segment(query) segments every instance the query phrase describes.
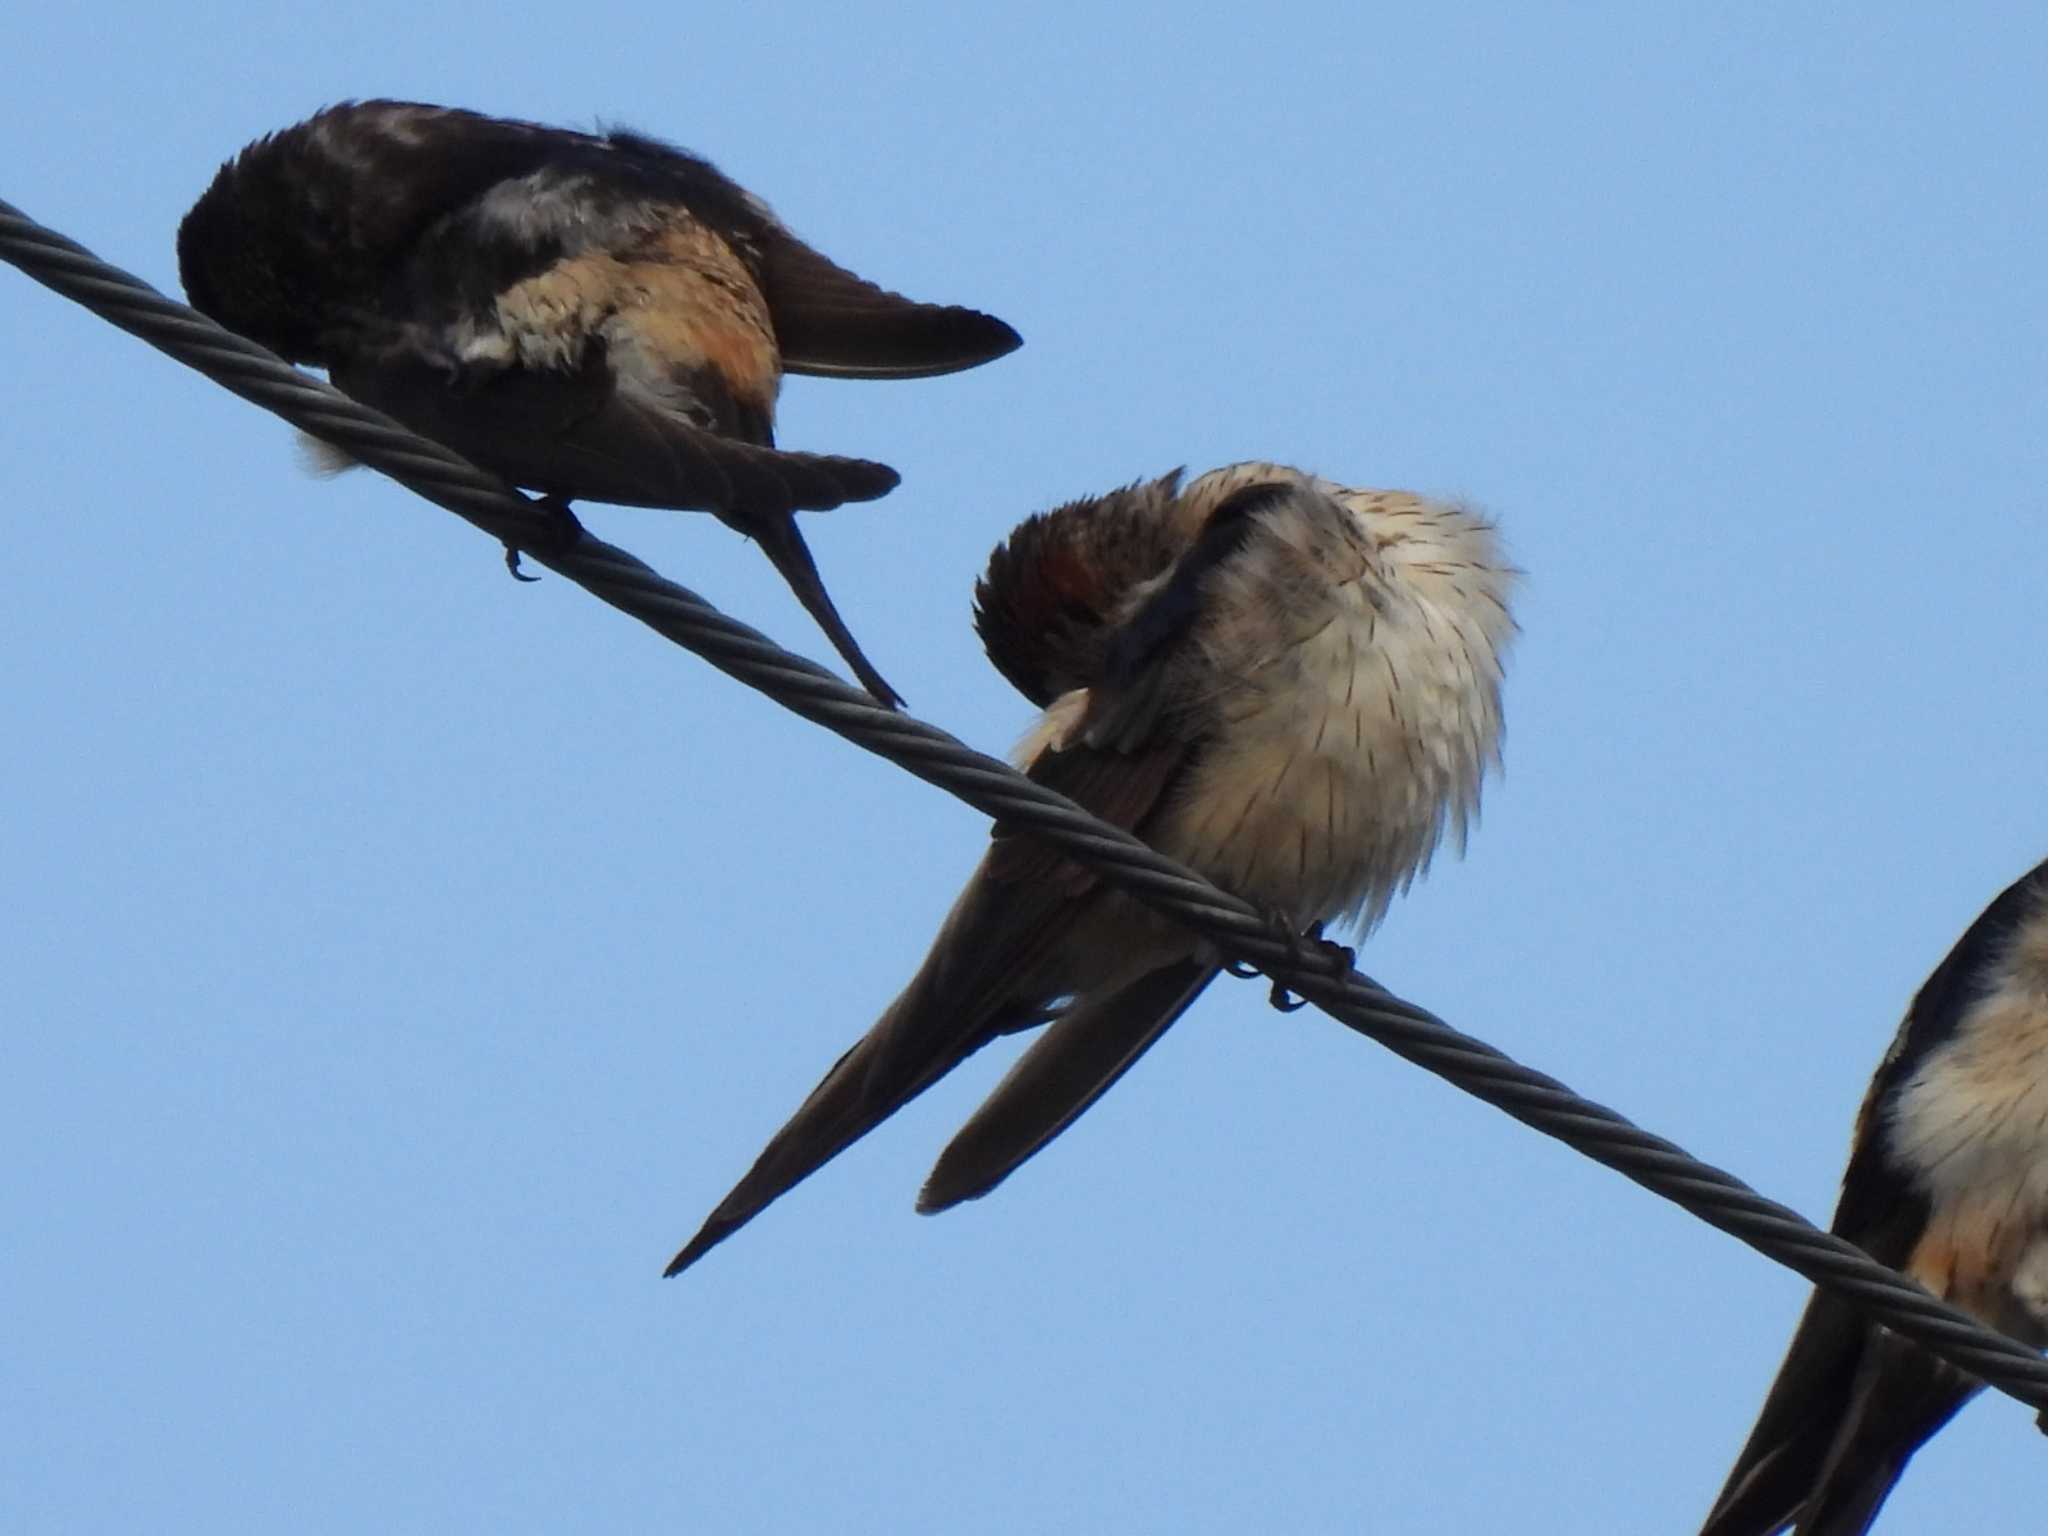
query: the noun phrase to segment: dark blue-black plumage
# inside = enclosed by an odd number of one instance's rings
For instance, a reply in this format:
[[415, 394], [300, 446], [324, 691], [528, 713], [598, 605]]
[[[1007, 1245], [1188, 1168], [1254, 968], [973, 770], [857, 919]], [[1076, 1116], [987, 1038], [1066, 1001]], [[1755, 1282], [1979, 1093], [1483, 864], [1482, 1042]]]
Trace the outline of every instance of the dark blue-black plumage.
[[772, 412], [782, 373], [901, 379], [958, 371], [1003, 355], [1020, 343], [1010, 326], [972, 309], [918, 303], [865, 282], [794, 237], [766, 206], [703, 159], [634, 133], [588, 134], [422, 104], [376, 101], [338, 106], [251, 145], [224, 166], [179, 229], [180, 274], [195, 308], [295, 361], [325, 368], [337, 386], [516, 483], [555, 498], [707, 510], [758, 540], [872, 693], [892, 703], [896, 697], [860, 652], [825, 593], [792, 514], [885, 495], [899, 477], [882, 463], [775, 449]]

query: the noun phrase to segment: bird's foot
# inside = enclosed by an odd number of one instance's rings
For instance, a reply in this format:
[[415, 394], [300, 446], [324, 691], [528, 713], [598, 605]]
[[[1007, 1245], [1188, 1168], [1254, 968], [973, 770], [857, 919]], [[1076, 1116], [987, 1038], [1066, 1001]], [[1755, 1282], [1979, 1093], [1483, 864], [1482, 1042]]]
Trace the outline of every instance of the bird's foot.
[[[544, 533], [534, 546], [537, 552], [545, 556], [564, 555], [586, 536], [584, 528], [571, 509], [568, 499], [548, 494], [535, 504], [544, 518]], [[521, 549], [508, 541], [505, 545], [505, 561], [508, 571], [515, 580], [529, 583], [539, 581], [538, 577], [526, 575], [521, 568]]]
[[[1284, 913], [1274, 909], [1266, 914], [1266, 922], [1281, 942], [1287, 946], [1290, 964], [1297, 969], [1322, 969], [1333, 979], [1346, 975], [1354, 968], [1356, 957], [1354, 949], [1323, 938], [1324, 923], [1319, 918], [1302, 931], [1297, 931]], [[1294, 995], [1281, 981], [1272, 982], [1269, 1004], [1278, 1011], [1293, 1012], [1306, 1005], [1307, 999]], [[1256, 967], [1240, 962], [1231, 962], [1224, 967], [1233, 977], [1248, 978], [1264, 974]]]
[[1302, 963], [1309, 964], [1308, 955], [1319, 961], [1331, 980], [1340, 980], [1356, 969], [1357, 956], [1354, 948], [1328, 939], [1324, 935], [1324, 921], [1319, 919], [1309, 925], [1302, 936], [1302, 944], [1307, 953]]

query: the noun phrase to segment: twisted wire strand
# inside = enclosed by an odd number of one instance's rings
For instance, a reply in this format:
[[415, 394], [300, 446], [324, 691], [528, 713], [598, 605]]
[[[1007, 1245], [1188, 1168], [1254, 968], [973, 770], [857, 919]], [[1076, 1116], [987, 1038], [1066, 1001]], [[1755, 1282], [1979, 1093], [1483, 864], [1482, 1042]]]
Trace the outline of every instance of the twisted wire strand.
[[0, 255], [31, 277], [234, 392], [356, 456], [796, 713], [1014, 827], [1031, 831], [1153, 907], [1207, 937], [1228, 958], [1250, 964], [1350, 1028], [1529, 1126], [1615, 1171], [1777, 1262], [1842, 1295], [1894, 1330], [2048, 1418], [2048, 1359], [1980, 1323], [1734, 1177], [1393, 994], [1356, 970], [1337, 976], [1243, 901], [948, 733], [879, 705], [813, 662], [794, 655], [614, 546], [589, 537], [565, 549], [538, 504], [482, 470], [209, 320], [0, 201]]

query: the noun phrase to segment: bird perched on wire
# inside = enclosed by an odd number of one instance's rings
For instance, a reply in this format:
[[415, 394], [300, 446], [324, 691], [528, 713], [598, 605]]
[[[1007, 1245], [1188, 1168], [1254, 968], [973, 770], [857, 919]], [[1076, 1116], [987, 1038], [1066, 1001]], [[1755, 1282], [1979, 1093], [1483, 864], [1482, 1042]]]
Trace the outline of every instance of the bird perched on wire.
[[[1178, 472], [1030, 518], [995, 553], [976, 594], [976, 623], [994, 665], [1044, 712], [1019, 749], [1025, 772], [1296, 928], [1346, 918], [1369, 930], [1449, 832], [1461, 843], [1502, 736], [1500, 693], [1514, 579], [1490, 523], [1468, 510], [1397, 491], [1352, 490], [1275, 463], [1244, 463], [1182, 483]], [[668, 1269], [674, 1275], [998, 1035], [1045, 1027], [941, 1156], [917, 1202], [928, 1213], [984, 1194], [1060, 1133], [1145, 1052], [1215, 977], [1223, 961], [1205, 941], [1145, 908], [1051, 847], [1002, 825], [916, 975], [876, 1024], [837, 1062]]]
[[853, 378], [915, 378], [971, 368], [1017, 348], [1019, 335], [1002, 321], [971, 309], [918, 303], [864, 281], [797, 239], [763, 203], [700, 158], [628, 131], [594, 135], [422, 104], [374, 101], [339, 105], [249, 146], [223, 168], [180, 225], [180, 276], [195, 308], [294, 361], [325, 368], [335, 386], [518, 485], [542, 492], [565, 517], [570, 500], [708, 510], [758, 543], [870, 692], [887, 704], [899, 700], [861, 652], [826, 593], [793, 514], [883, 496], [900, 477], [880, 462], [775, 450], [772, 415], [784, 372]]
[[[1866, 1095], [1831, 1230], [1991, 1326], [2038, 1349], [2048, 1345], [2048, 861], [2005, 890], [1973, 923], [1918, 992]], [[1828, 1290], [1818, 1289], [1809, 1303], [1757, 1422], [1702, 1530], [1702, 1536], [1766, 1536], [1792, 1528], [1803, 1536], [1862, 1536], [1915, 1453], [1982, 1384], [1895, 1334]]]

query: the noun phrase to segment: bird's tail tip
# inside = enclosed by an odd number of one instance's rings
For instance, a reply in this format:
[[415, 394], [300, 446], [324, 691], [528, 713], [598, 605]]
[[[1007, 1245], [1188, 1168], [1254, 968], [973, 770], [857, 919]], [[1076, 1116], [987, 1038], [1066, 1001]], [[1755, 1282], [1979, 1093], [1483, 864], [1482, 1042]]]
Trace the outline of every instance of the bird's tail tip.
[[807, 612], [811, 615], [863, 688], [885, 709], [900, 709], [905, 701], [880, 674], [858, 644], [829, 595], [792, 513], [786, 513], [760, 521], [749, 531]]
[[674, 1279], [692, 1266], [729, 1234], [729, 1229], [708, 1224], [672, 1257], [662, 1272], [662, 1279]]

